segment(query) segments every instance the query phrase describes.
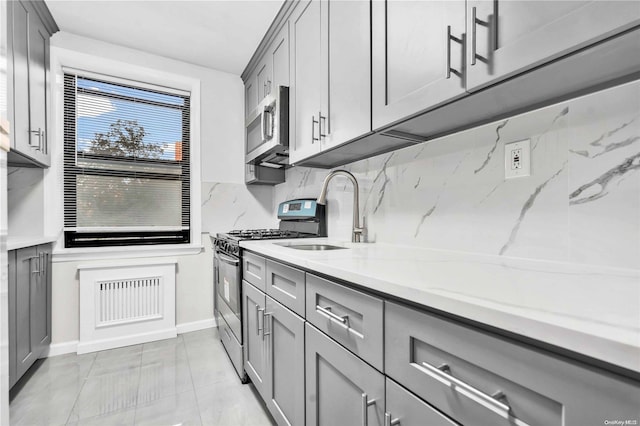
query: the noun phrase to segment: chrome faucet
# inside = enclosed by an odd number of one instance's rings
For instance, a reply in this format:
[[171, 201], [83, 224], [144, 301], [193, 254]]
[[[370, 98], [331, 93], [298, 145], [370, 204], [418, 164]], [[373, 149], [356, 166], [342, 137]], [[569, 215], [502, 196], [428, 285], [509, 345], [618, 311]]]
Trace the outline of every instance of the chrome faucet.
[[324, 181], [321, 192], [317, 199], [317, 203], [322, 205], [326, 204], [326, 198], [328, 185], [332, 178], [337, 175], [342, 175], [347, 177], [352, 183], [354, 187], [353, 208], [352, 242], [361, 242], [361, 236], [365, 230], [365, 228], [360, 226], [359, 219], [359, 186], [357, 181], [353, 174], [345, 170], [336, 170], [327, 175]]

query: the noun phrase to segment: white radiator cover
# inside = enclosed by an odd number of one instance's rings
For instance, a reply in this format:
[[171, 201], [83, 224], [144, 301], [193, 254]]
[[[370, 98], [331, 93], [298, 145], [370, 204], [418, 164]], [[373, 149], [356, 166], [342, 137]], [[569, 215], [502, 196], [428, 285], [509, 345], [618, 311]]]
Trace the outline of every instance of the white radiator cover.
[[175, 278], [177, 261], [164, 259], [160, 261], [140, 261], [132, 263], [78, 265], [80, 288], [80, 337], [77, 349], [78, 354], [91, 352], [175, 337], [177, 333], [175, 321]]

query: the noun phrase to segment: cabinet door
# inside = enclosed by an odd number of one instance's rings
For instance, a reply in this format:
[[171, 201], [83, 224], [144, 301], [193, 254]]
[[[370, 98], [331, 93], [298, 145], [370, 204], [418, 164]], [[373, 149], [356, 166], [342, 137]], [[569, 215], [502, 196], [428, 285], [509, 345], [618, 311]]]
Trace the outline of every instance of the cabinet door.
[[49, 35], [45, 27], [38, 18], [36, 14], [32, 12], [30, 17], [29, 26], [29, 96], [31, 144], [34, 150], [33, 155], [36, 160], [48, 166], [50, 163], [49, 150], [47, 141], [48, 137], [47, 126], [47, 112], [48, 98], [47, 91], [48, 85], [49, 41]]
[[16, 358], [16, 378], [21, 377], [33, 363], [38, 355], [34, 352], [31, 323], [32, 319], [33, 299], [32, 294], [36, 286], [37, 266], [37, 254], [36, 247], [29, 247], [17, 250], [16, 255], [16, 297], [15, 301], [16, 311], [16, 344], [15, 348]]
[[294, 117], [290, 134], [294, 137], [290, 142], [290, 162], [293, 164], [320, 151], [319, 129], [321, 73], [320, 37], [321, 11], [321, 0], [306, 0], [299, 3], [290, 20], [292, 31], [292, 65], [291, 72], [292, 86], [290, 92], [290, 101], [291, 113]]
[[265, 317], [268, 337], [265, 342], [267, 366], [266, 373], [266, 403], [269, 410], [279, 425], [304, 425], [304, 347], [304, 320], [267, 295]]
[[276, 93], [275, 91], [278, 86], [289, 86], [290, 63], [289, 36], [289, 21], [287, 21], [274, 40], [269, 51], [272, 71], [272, 84], [269, 85], [269, 93]]
[[36, 358], [40, 357], [51, 341], [51, 288], [50, 283], [51, 279], [50, 266], [50, 246], [46, 245], [38, 246], [37, 253], [37, 258], [33, 259], [34, 267], [34, 273], [32, 278], [31, 311], [31, 322], [30, 326], [31, 334], [31, 344]]
[[22, 1], [14, 1], [7, 3], [11, 13], [11, 29], [9, 33], [13, 56], [12, 91], [13, 110], [12, 148], [29, 156], [32, 149], [30, 145], [31, 141], [29, 118], [29, 47], [28, 43], [29, 37], [29, 31], [30, 11]]
[[388, 418], [386, 424], [399, 424], [403, 426], [421, 426], [425, 425], [434, 426], [455, 426], [459, 425], [394, 382], [387, 378], [386, 381], [386, 411], [384, 416]]
[[17, 340], [16, 317], [17, 312], [16, 305], [17, 278], [16, 275], [16, 250], [8, 251], [8, 280], [9, 316], [8, 320], [9, 330], [9, 387], [11, 388], [17, 380], [17, 363], [16, 344]]
[[271, 71], [271, 61], [268, 55], [259, 63], [256, 73], [257, 79], [258, 103], [259, 103], [268, 95], [271, 87], [272, 82]]
[[264, 345], [264, 322], [265, 294], [260, 291], [247, 282], [243, 280], [243, 326], [245, 359], [244, 364], [247, 373], [259, 394], [265, 399], [265, 369], [266, 367]]
[[322, 4], [323, 21], [322, 28], [322, 59], [323, 65], [322, 115], [320, 119], [320, 131], [322, 150], [332, 148], [371, 132], [371, 31], [370, 17], [371, 1], [329, 1]]
[[376, 370], [307, 323], [305, 327], [306, 339], [305, 357], [306, 361], [306, 426], [363, 425], [384, 425], [384, 376]]
[[254, 72], [248, 79], [245, 83], [245, 117], [249, 117], [254, 110], [257, 106], [258, 102], [257, 78]]
[[448, 1], [418, 1], [387, 0], [373, 2], [372, 20], [373, 24], [373, 70], [373, 128], [378, 129], [394, 122], [434, 107], [465, 93], [464, 84], [464, 60], [465, 2], [456, 0]]
[[467, 86], [469, 90], [476, 90], [489, 84], [529, 69], [610, 36], [636, 25], [640, 24], [640, 3], [636, 1], [610, 1], [606, 0], [588, 1], [569, 0], [557, 1], [470, 0], [466, 3], [469, 34]]

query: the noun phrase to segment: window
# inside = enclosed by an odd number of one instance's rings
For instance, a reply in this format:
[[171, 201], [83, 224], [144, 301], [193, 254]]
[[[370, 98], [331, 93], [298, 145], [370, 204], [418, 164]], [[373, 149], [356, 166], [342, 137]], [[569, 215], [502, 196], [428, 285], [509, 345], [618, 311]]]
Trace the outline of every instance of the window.
[[189, 159], [190, 99], [188, 94], [159, 89], [123, 84], [71, 74], [64, 74], [64, 217], [65, 247], [87, 247], [190, 243], [190, 164]]

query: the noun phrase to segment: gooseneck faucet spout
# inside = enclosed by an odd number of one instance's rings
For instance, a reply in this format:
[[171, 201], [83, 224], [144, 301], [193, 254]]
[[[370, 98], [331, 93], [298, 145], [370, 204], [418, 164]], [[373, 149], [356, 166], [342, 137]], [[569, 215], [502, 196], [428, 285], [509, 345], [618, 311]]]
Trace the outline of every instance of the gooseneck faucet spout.
[[352, 183], [354, 187], [353, 208], [352, 242], [361, 242], [361, 236], [366, 228], [360, 226], [359, 217], [359, 185], [354, 175], [345, 170], [335, 170], [328, 175], [324, 180], [320, 195], [317, 199], [317, 203], [322, 205], [326, 204], [326, 198], [328, 185], [332, 178], [338, 175], [346, 176]]

